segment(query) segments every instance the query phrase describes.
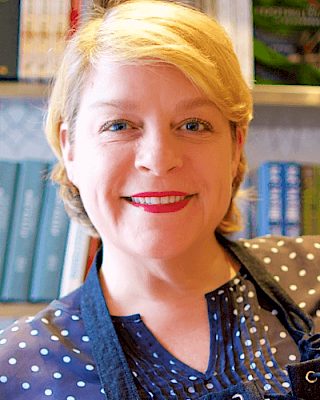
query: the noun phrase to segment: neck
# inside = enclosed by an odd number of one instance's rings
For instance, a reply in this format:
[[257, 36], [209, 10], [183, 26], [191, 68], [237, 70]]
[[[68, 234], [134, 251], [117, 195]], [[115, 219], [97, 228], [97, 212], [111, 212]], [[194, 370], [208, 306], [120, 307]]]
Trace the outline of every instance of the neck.
[[100, 278], [104, 294], [111, 314], [116, 315], [129, 315], [139, 313], [150, 304], [179, 304], [183, 298], [191, 303], [199, 299], [203, 300], [204, 294], [219, 287], [234, 277], [239, 269], [236, 263], [218, 242], [214, 236], [210, 243], [203, 243], [196, 249], [190, 249], [184, 253], [169, 259], [148, 259], [142, 258], [122, 252], [111, 244], [104, 242], [104, 249], [103, 262], [100, 272]]

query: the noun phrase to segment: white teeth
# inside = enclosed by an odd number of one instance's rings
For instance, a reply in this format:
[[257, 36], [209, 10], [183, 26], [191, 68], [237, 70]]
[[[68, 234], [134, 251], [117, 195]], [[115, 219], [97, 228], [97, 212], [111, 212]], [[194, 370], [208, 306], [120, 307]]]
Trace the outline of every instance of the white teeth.
[[146, 204], [153, 205], [174, 203], [179, 202], [185, 199], [188, 196], [167, 196], [165, 197], [133, 197], [131, 198], [132, 202], [140, 204]]

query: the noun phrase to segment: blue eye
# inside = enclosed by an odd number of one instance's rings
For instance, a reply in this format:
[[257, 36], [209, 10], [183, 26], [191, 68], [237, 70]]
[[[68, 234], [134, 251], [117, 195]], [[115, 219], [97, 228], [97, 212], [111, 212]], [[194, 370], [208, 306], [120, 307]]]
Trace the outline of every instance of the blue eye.
[[185, 130], [195, 132], [210, 131], [211, 129], [211, 128], [210, 124], [203, 121], [197, 120], [190, 120], [186, 122], [180, 127], [181, 130]]
[[128, 128], [128, 124], [125, 122], [116, 122], [118, 123], [113, 123], [109, 124], [108, 129], [110, 131], [119, 131], [124, 130]]

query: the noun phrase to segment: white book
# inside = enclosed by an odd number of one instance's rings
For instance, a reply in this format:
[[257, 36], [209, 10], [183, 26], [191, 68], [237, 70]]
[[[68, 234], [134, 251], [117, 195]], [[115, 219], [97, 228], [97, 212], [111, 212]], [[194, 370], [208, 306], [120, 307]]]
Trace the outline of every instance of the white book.
[[40, 17], [41, 23], [40, 31], [39, 52], [39, 78], [42, 80], [47, 80], [49, 77], [49, 62], [50, 38], [49, 34], [50, 30], [50, 25], [49, 27], [51, 21], [50, 16], [50, 0], [42, 0], [41, 7], [41, 19]]
[[70, 224], [67, 242], [67, 245], [64, 262], [61, 279], [59, 296], [60, 298], [67, 295], [79, 287], [83, 283], [86, 271], [87, 262], [91, 237], [88, 234], [83, 226], [72, 220]]
[[26, 80], [32, 79], [34, 72], [35, 57], [34, 56], [34, 40], [35, 36], [34, 27], [35, 21], [34, 8], [34, 4], [35, 0], [21, 0], [20, 7], [20, 27], [18, 71], [19, 79]]

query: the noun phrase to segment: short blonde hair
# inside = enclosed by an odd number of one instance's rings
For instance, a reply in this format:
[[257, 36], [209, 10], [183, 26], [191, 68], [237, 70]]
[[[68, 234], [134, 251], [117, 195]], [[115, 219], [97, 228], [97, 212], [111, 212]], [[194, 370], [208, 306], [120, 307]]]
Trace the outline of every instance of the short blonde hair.
[[[233, 142], [237, 140], [236, 129], [241, 128], [246, 138], [249, 123], [252, 117], [252, 100], [249, 88], [242, 75], [238, 60], [229, 37], [217, 22], [200, 11], [173, 2], [157, 0], [131, 0], [127, 1], [115, 1], [106, 9], [96, 8], [80, 29], [71, 39], [67, 45], [65, 53], [53, 87], [46, 120], [46, 136], [59, 161], [52, 174], [52, 179], [60, 184], [61, 192], [69, 215], [88, 227], [91, 235], [98, 235], [84, 209], [78, 189], [71, 184], [66, 173], [59, 141], [59, 129], [62, 121], [67, 122], [69, 126], [69, 140], [72, 145], [74, 138], [74, 130], [82, 92], [90, 68], [104, 57], [124, 64], [147, 65], [161, 61], [176, 66], [199, 87], [203, 89], [216, 104], [230, 123]], [[233, 183], [232, 198], [227, 213], [217, 229], [220, 233], [225, 234], [241, 229], [239, 225], [239, 213], [234, 201], [246, 169], [246, 159], [242, 153], [237, 174]]]

